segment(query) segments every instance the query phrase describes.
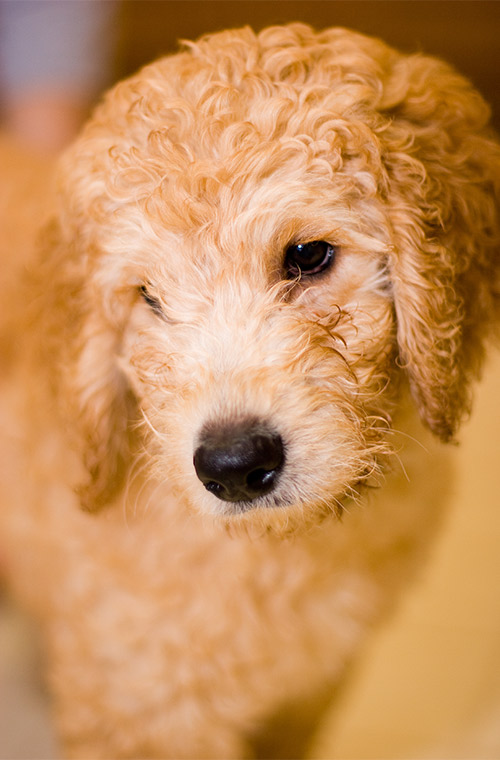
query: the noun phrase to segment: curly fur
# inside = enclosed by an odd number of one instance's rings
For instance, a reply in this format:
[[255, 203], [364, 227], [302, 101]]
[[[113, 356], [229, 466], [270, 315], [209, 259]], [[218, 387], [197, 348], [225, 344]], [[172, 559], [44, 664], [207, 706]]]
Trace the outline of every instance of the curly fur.
[[[19, 593], [44, 622], [57, 717], [68, 753], [74, 757], [244, 757], [255, 747], [270, 754], [269, 718], [293, 701], [316, 702], [339, 679], [367, 630], [387, 609], [418, 561], [439, 516], [446, 454], [436, 440], [452, 441], [470, 405], [470, 385], [481, 369], [486, 340], [497, 323], [500, 299], [498, 209], [500, 148], [488, 128], [489, 108], [467, 82], [444, 63], [419, 55], [404, 57], [380, 42], [339, 28], [318, 33], [295, 23], [254, 34], [250, 29], [224, 32], [185, 45], [183, 52], [154, 63], [111, 90], [59, 165], [55, 209], [37, 245], [38, 258], [28, 282], [30, 309], [23, 298], [12, 304], [3, 331], [10, 360], [22, 348], [5, 385], [5, 492], [11, 495], [0, 511], [7, 571]], [[286, 463], [275, 489], [248, 506], [222, 502], [202, 487], [193, 468], [193, 453], [204, 427], [255, 418], [267, 421], [285, 440]], [[332, 269], [316, 278], [284, 279], [283, 252], [290, 244], [325, 239], [340, 252]], [[293, 750], [279, 737], [280, 751], [298, 754], [302, 738], [287, 729]], [[151, 293], [153, 308], [140, 296], [143, 286]]]

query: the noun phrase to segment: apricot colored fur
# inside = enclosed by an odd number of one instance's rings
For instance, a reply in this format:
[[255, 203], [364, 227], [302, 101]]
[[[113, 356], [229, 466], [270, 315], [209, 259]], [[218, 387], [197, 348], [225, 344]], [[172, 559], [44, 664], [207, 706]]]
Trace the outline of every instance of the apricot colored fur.
[[[54, 197], [49, 174], [2, 143], [2, 259], [8, 267], [2, 294], [1, 511], [2, 560], [14, 592], [39, 619], [45, 639], [55, 716], [67, 754], [75, 758], [241, 758], [266, 745], [266, 725], [288, 706], [319, 701], [337, 683], [372, 625], [386, 613], [421, 560], [440, 515], [448, 479], [446, 446], [470, 408], [470, 384], [480, 371], [486, 341], [498, 320], [499, 288], [498, 219], [499, 146], [488, 127], [489, 109], [468, 83], [445, 64], [421, 55], [403, 56], [375, 40], [338, 28], [320, 33], [298, 24], [254, 34], [249, 28], [215, 34], [147, 67], [112, 90], [59, 163]], [[253, 418], [266, 421], [284, 440], [286, 460], [274, 490], [248, 505], [220, 501], [197, 479], [192, 458], [203, 426]], [[320, 240], [336, 247], [335, 263], [320, 275], [287, 280], [282, 264], [289, 245]], [[299, 720], [276, 743], [282, 752], [300, 752]], [[157, 305], [156, 311], [140, 294], [144, 285]]]

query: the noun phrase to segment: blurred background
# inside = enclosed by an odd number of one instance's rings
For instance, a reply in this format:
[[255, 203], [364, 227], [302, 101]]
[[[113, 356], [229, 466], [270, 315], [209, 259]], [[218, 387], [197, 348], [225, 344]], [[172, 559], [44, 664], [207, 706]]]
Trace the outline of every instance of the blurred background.
[[379, 37], [405, 52], [421, 51], [447, 59], [470, 79], [492, 105], [495, 124], [500, 126], [500, 88], [497, 83], [500, 45], [500, 3], [493, 0], [248, 0], [0, 0], [0, 122], [23, 139], [42, 149], [56, 150], [70, 139], [103, 89], [156, 57], [177, 51], [179, 39], [190, 39], [225, 28], [250, 25], [257, 31], [268, 25], [300, 20], [318, 28], [344, 26]]
[[[425, 571], [396, 616], [370, 643], [351, 683], [318, 739], [314, 757], [366, 760], [381, 758], [491, 760], [500, 758], [500, 497], [498, 491], [500, 400], [500, 360], [494, 357], [481, 387], [473, 420], [466, 426], [457, 455], [457, 476], [448, 523]], [[157, 56], [176, 51], [178, 39], [190, 38], [229, 27], [248, 24], [258, 30], [270, 24], [301, 20], [316, 27], [345, 26], [380, 38], [406, 52], [420, 51], [447, 59], [469, 78], [492, 105], [494, 122], [500, 128], [500, 2], [489, 0], [435, 2], [430, 0], [279, 0], [126, 0], [120, 3], [109, 0], [61, 0], [57, 3], [0, 0], [0, 111], [2, 123], [28, 142], [36, 141], [48, 124], [43, 149], [58, 150], [71, 136], [102, 89]], [[58, 750], [49, 726], [47, 700], [38, 673], [39, 656], [33, 629], [5, 599], [0, 600], [0, 759], [57, 758]], [[82, 21], [93, 6], [94, 21]], [[48, 27], [42, 16], [55, 12]]]

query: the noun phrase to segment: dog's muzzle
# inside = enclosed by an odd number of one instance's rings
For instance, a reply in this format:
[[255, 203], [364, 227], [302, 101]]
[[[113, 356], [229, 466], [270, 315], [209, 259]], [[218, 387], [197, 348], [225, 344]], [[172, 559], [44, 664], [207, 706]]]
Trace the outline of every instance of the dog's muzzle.
[[271, 492], [274, 488], [285, 459], [282, 437], [257, 421], [253, 420], [236, 424], [214, 425], [206, 426], [202, 432], [194, 456], [194, 466], [198, 477], [208, 491], [221, 500], [232, 502], [251, 501]]

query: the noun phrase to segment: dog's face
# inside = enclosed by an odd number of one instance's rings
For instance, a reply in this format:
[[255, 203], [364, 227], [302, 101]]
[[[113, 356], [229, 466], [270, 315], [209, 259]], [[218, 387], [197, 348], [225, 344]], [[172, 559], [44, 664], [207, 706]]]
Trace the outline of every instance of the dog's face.
[[[151, 237], [143, 234], [134, 271], [123, 275], [136, 286], [137, 297], [126, 322], [120, 361], [150, 430], [160, 477], [177, 480], [203, 510], [228, 515], [260, 507], [332, 508], [375, 469], [389, 400], [390, 365], [394, 360], [394, 329], [393, 308], [383, 267], [385, 247], [381, 241], [360, 228], [361, 209], [369, 207], [363, 198], [350, 209], [330, 198], [331, 176], [315, 175], [303, 143], [285, 141], [275, 149], [276, 167], [263, 163], [255, 170], [256, 154], [265, 154], [261, 146], [249, 147], [241, 160], [254, 165], [247, 174], [227, 172], [225, 156], [217, 158], [227, 182], [218, 181], [216, 165], [208, 168], [213, 186], [203, 192], [190, 188], [199, 203], [200, 223], [187, 213], [175, 229], [158, 229]], [[191, 169], [187, 162], [176, 179], [169, 177], [171, 203], [181, 196]], [[238, 183], [245, 200], [233, 196], [231, 175]], [[236, 165], [237, 147], [228, 160]], [[257, 175], [265, 171], [265, 183]]]
[[[63, 163], [62, 209], [57, 232], [67, 290], [75, 294], [73, 316], [77, 332], [66, 385], [75, 398], [92, 482], [85, 494], [89, 508], [107, 499], [122, 457], [125, 424], [138, 423], [157, 475], [179, 486], [201, 512], [225, 516], [291, 514], [320, 515], [338, 508], [378, 471], [388, 450], [388, 434], [403, 364], [423, 419], [439, 435], [450, 438], [467, 400], [464, 377], [478, 353], [464, 349], [464, 332], [473, 333], [491, 310], [491, 289], [469, 264], [472, 251], [483, 268], [495, 240], [490, 186], [496, 147], [479, 133], [485, 120], [485, 107], [464, 82], [440, 64], [424, 59], [404, 59], [378, 42], [337, 29], [318, 36], [302, 25], [255, 34], [248, 30], [218, 35], [179, 55], [154, 64], [112, 92]], [[464, 272], [485, 303], [467, 308]], [[439, 91], [439, 82], [455, 95], [448, 106]], [[452, 177], [459, 164], [463, 178]]]

